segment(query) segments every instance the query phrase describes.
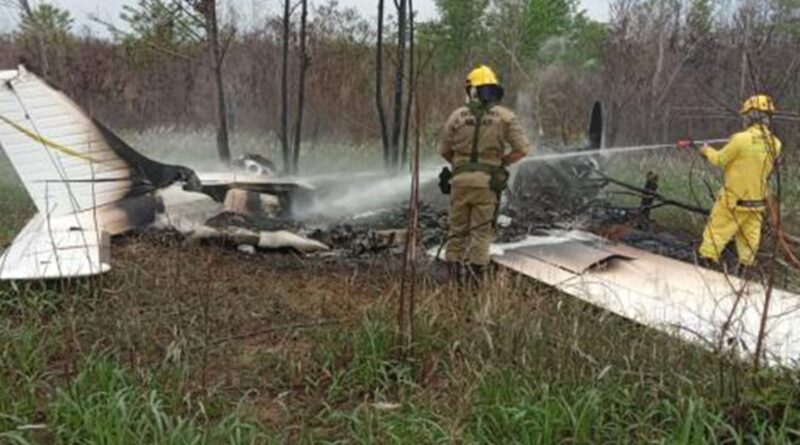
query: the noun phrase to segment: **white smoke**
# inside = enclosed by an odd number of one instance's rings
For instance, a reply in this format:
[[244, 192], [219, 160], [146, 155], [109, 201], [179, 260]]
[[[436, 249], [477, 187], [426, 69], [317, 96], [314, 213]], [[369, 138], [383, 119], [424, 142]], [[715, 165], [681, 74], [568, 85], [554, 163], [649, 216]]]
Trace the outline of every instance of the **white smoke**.
[[[318, 192], [312, 201], [306, 205], [294, 209], [293, 214], [299, 219], [335, 219], [357, 215], [363, 213], [392, 207], [407, 201], [409, 197], [411, 188], [411, 176], [407, 174], [393, 176], [387, 173], [377, 171], [361, 174], [340, 176], [337, 181], [329, 178], [304, 178], [317, 187]], [[420, 172], [420, 183], [424, 184], [436, 179], [438, 174], [438, 168], [424, 170]]]

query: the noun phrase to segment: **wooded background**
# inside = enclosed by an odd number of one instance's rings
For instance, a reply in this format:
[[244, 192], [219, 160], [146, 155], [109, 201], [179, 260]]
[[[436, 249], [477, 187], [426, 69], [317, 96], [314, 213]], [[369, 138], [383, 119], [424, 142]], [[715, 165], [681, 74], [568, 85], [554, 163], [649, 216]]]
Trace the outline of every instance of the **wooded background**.
[[[268, 17], [258, 26], [239, 27], [235, 13], [217, 14], [224, 6], [213, 0], [138, 0], [113, 23], [105, 23], [111, 37], [101, 38], [76, 34], [70, 12], [43, 2], [0, 0], [20, 16], [19, 28], [0, 36], [0, 66], [11, 69], [21, 59], [97, 116], [117, 128], [139, 129], [168, 125], [187, 129], [216, 126], [222, 159], [229, 132], [275, 133], [284, 145], [286, 170], [294, 170], [290, 153], [298, 153], [300, 140], [371, 142], [383, 147], [387, 168], [403, 165], [408, 129], [417, 126], [412, 109], [419, 112], [421, 133], [431, 143], [447, 115], [464, 100], [463, 76], [479, 62], [498, 70], [506, 88], [506, 104], [516, 109], [532, 136], [557, 144], [577, 143], [584, 137], [590, 106], [596, 99], [604, 102], [606, 121], [606, 145], [665, 143], [684, 137], [723, 138], [740, 127], [735, 111], [743, 98], [760, 91], [774, 96], [780, 109], [778, 132], [790, 148], [797, 138], [796, 122], [800, 119], [800, 0], [613, 0], [609, 23], [596, 23], [578, 9], [577, 0], [436, 0], [439, 18], [424, 22], [415, 21], [413, 0], [375, 1], [375, 10], [361, 11], [340, 7], [335, 1], [267, 0], [280, 5], [282, 14]], [[373, 24], [366, 17], [381, 17]]]

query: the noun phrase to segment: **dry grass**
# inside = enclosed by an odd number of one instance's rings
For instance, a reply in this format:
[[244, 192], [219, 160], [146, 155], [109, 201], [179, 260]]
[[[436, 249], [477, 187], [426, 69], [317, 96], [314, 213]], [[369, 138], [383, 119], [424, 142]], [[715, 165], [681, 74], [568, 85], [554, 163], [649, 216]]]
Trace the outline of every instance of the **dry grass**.
[[[777, 396], [751, 391], [747, 388], [792, 388], [788, 375], [763, 376], [760, 384], [752, 387], [749, 372], [736, 364], [632, 324], [510, 273], [500, 272], [477, 294], [438, 284], [427, 273], [420, 282], [415, 343], [409, 355], [399, 350], [392, 317], [398, 290], [396, 260], [389, 257], [355, 260], [300, 258], [292, 254], [246, 256], [217, 245], [187, 245], [173, 237], [146, 235], [117, 241], [113, 272], [98, 279], [54, 285], [3, 286], [2, 335], [18, 346], [4, 345], [3, 387], [21, 404], [0, 396], [0, 424], [6, 429], [38, 421], [48, 424], [50, 437], [96, 438], [116, 421], [72, 408], [71, 400], [110, 387], [108, 394], [157, 394], [156, 407], [191, 431], [227, 437], [242, 428], [229, 430], [232, 414], [242, 421], [251, 443], [270, 440], [306, 443], [337, 441], [367, 443], [455, 442], [472, 443], [549, 443], [571, 439], [581, 443], [671, 440], [687, 422], [700, 430], [675, 443], [711, 443], [756, 431], [769, 437], [790, 437], [799, 413], [786, 402], [796, 396], [794, 388]], [[79, 412], [93, 428], [72, 424]], [[731, 416], [738, 406], [747, 414], [742, 421]], [[111, 405], [106, 396], [91, 396]], [[683, 412], [691, 404], [694, 414]]]

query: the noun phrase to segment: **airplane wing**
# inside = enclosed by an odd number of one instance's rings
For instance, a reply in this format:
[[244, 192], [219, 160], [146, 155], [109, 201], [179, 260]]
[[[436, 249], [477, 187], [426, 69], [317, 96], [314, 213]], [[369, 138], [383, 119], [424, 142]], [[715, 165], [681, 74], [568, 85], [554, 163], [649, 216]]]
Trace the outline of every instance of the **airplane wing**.
[[87, 215], [79, 218], [81, 224], [75, 225], [76, 218], [67, 217], [46, 219], [37, 213], [16, 237], [13, 242], [0, 257], [0, 279], [9, 280], [42, 279], [91, 276], [110, 270], [110, 238], [107, 232], [102, 232], [94, 229], [94, 225]]
[[766, 319], [767, 332], [764, 351], [769, 363], [788, 365], [800, 362], [800, 295], [776, 289], [769, 291], [758, 283], [748, 282], [690, 264], [623, 245], [615, 244], [585, 232], [553, 232], [546, 236], [530, 237], [521, 243], [493, 246], [493, 261], [508, 268], [550, 285], [567, 294], [641, 324], [680, 338], [713, 347], [732, 346], [744, 356], [751, 356], [756, 350], [767, 294], [771, 299]]
[[272, 194], [275, 195], [288, 195], [300, 190], [313, 190], [313, 185], [293, 178], [277, 177], [273, 177], [232, 172], [206, 173], [197, 173], [201, 191], [206, 194], [221, 202], [224, 201], [226, 193], [232, 189], [236, 189], [245, 190], [251, 192]]

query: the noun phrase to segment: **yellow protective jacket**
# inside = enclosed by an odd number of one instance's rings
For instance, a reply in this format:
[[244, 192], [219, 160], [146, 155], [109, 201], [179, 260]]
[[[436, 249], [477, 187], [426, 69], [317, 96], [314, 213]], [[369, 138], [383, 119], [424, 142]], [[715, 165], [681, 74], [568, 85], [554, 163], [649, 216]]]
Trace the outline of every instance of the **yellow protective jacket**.
[[[495, 105], [486, 112], [482, 120], [479, 134], [478, 151], [478, 162], [494, 166], [501, 166], [503, 158], [509, 150], [528, 154], [532, 150], [532, 146], [519, 123], [515, 114], [509, 109], [499, 105]], [[452, 113], [448, 120], [442, 133], [439, 152], [445, 159], [452, 159], [452, 166], [456, 168], [469, 162], [472, 149], [476, 119], [468, 106], [462, 106]], [[477, 171], [461, 173], [452, 178], [450, 182], [452, 186], [483, 188], [489, 188], [490, 175], [484, 172]]]
[[712, 164], [723, 169], [724, 173], [724, 185], [718, 196], [727, 208], [763, 210], [763, 206], [750, 206], [742, 205], [748, 202], [753, 203], [765, 200], [769, 195], [768, 180], [771, 174], [776, 160], [781, 153], [782, 145], [781, 141], [770, 132], [765, 126], [756, 124], [741, 132], [735, 134], [723, 149], [718, 150], [708, 147], [703, 148], [702, 153], [708, 160]]

